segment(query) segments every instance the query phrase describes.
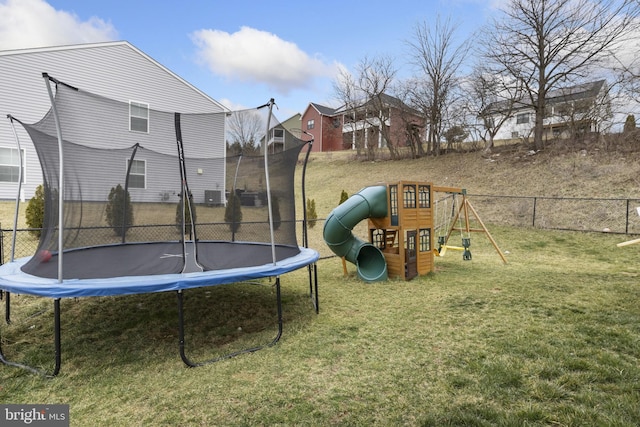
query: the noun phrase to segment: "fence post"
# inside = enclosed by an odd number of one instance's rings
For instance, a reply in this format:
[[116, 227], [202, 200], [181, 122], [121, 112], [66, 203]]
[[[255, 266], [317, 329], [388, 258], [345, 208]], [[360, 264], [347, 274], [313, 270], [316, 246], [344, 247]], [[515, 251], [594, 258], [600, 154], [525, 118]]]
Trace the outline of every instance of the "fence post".
[[626, 202], [626, 213], [625, 230], [625, 234], [628, 234], [629, 228], [629, 215], [630, 199], [627, 199]]
[[[3, 264], [4, 264], [4, 229], [3, 231], [0, 223], [0, 265]], [[16, 231], [14, 230], [13, 232], [15, 233]]]
[[533, 210], [532, 227], [536, 228], [535, 227], [536, 212], [537, 198], [537, 197], [534, 197], [533, 200], [534, 200], [533, 205]]

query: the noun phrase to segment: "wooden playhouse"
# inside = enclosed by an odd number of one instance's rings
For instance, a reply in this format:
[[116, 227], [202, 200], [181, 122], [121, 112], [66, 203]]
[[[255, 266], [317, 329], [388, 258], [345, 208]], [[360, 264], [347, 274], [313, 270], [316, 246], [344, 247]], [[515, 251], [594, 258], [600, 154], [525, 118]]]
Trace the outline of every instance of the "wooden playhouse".
[[[448, 248], [465, 251], [464, 259], [470, 259], [468, 248], [449, 246], [445, 246], [453, 230], [460, 230], [468, 234], [474, 231], [484, 231], [506, 264], [506, 260], [477, 214], [466, 198], [466, 192], [463, 188], [435, 186], [431, 183], [415, 181], [402, 181], [387, 184], [387, 217], [369, 217], [368, 222], [370, 243], [381, 251], [385, 258], [389, 277], [409, 280], [419, 275], [424, 275], [434, 271], [435, 256]], [[436, 224], [436, 203], [433, 195], [437, 193], [446, 193], [462, 196], [462, 200], [454, 208], [455, 216], [441, 241], [437, 242], [434, 236]], [[475, 215], [477, 222], [481, 225], [481, 229], [471, 229], [469, 223], [469, 211]]]

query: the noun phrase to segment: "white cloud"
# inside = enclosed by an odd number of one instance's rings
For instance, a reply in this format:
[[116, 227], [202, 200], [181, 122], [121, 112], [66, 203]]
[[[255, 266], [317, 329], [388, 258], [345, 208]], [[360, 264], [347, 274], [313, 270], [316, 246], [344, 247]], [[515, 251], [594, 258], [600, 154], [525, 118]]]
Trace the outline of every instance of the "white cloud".
[[207, 29], [199, 30], [191, 34], [191, 38], [198, 48], [198, 58], [215, 74], [234, 80], [257, 83], [263, 83], [279, 91], [284, 94], [288, 94], [292, 89], [306, 88], [312, 85], [316, 77], [334, 76], [334, 66], [326, 64], [321, 60], [310, 56], [299, 48], [295, 43], [283, 40], [274, 34], [248, 27], [243, 27], [238, 31], [232, 34], [223, 31]]
[[81, 21], [75, 14], [65, 11], [57, 10], [43, 0], [0, 0], [0, 50], [95, 42], [114, 40], [117, 36], [117, 31], [110, 23], [96, 17], [92, 17], [85, 21]]

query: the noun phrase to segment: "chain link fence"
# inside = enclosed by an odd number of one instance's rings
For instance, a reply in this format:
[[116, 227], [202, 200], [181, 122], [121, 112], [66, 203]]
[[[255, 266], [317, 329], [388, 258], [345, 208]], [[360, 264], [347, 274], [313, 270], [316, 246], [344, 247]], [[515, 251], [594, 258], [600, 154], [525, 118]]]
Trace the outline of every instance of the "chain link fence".
[[[466, 197], [487, 225], [507, 225], [517, 227], [529, 227], [542, 229], [593, 232], [604, 232], [620, 234], [640, 234], [640, 198], [633, 199], [566, 198], [489, 195], [478, 195], [470, 194]], [[224, 240], [269, 241], [269, 236], [264, 235], [265, 224], [245, 222], [237, 232], [232, 233], [228, 223], [212, 223], [199, 225], [197, 238], [207, 240]], [[15, 251], [12, 257], [17, 258], [33, 255], [37, 250], [38, 240], [31, 229], [17, 229], [15, 237]], [[308, 246], [319, 251], [322, 258], [333, 255], [324, 243], [322, 235], [324, 219], [318, 218], [314, 227], [309, 229], [307, 237]], [[4, 263], [10, 260], [14, 233], [9, 229], [0, 229], [0, 262]], [[178, 236], [176, 225], [163, 225], [146, 226], [137, 232], [143, 233], [151, 241], [155, 232], [158, 236], [158, 240], [166, 239], [167, 229], [171, 229]], [[353, 233], [366, 237], [367, 231], [366, 221], [363, 221], [356, 226]], [[298, 241], [302, 245], [303, 233], [302, 221], [298, 221], [297, 234]], [[104, 229], [95, 229], [95, 233], [105, 233]], [[443, 225], [436, 223], [436, 228]]]
[[[197, 239], [211, 241], [237, 241], [270, 242], [271, 238], [268, 223], [264, 221], [260, 222], [243, 222], [232, 228], [229, 223], [224, 222], [212, 223], [199, 223], [197, 229]], [[15, 259], [35, 254], [39, 241], [39, 229], [16, 229], [15, 236], [15, 248], [12, 253], [14, 234], [13, 229], [0, 229], [0, 264], [10, 261], [12, 257]], [[175, 224], [157, 225], [131, 226], [127, 231], [127, 242], [138, 241], [145, 242], [174, 240], [179, 241], [182, 235], [180, 227]], [[112, 227], [88, 227], [82, 229], [80, 234], [77, 229], [65, 229], [65, 238], [71, 238], [82, 241], [82, 246], [93, 246], [99, 244], [119, 244], [123, 239], [117, 235]], [[290, 221], [277, 221], [274, 225], [274, 238], [278, 241], [293, 241], [293, 227], [282, 226]], [[301, 240], [302, 231], [297, 231], [298, 240]], [[303, 221], [295, 221], [301, 225]]]
[[640, 234], [640, 199], [621, 199], [534, 197], [512, 196], [478, 195], [468, 195], [469, 200], [480, 214], [484, 222], [489, 223], [538, 228], [542, 229], [597, 232], [606, 232], [624, 234]]

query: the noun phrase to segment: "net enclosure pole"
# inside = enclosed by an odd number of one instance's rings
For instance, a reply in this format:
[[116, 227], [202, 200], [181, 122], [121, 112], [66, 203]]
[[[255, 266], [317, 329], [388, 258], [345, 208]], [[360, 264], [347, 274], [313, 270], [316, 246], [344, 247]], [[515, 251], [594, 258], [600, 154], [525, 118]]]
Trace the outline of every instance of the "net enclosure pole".
[[14, 124], [14, 120], [11, 115], [7, 115], [15, 139], [18, 152], [19, 162], [18, 187], [16, 195], [16, 199], [14, 215], [13, 233], [12, 238], [10, 257], [10, 262], [13, 262], [15, 257], [15, 251], [17, 230], [19, 211], [20, 200], [20, 196], [22, 189], [23, 173], [24, 161], [22, 153], [20, 141]]
[[267, 195], [268, 211], [271, 243], [272, 259], [274, 266], [277, 262], [275, 247], [275, 239], [273, 225], [272, 200], [270, 187], [270, 183], [268, 165], [268, 150], [270, 130], [270, 125], [273, 107], [275, 103], [272, 97], [268, 103], [258, 108], [259, 109], [267, 106], [269, 110], [267, 118], [266, 129], [264, 153], [264, 159], [265, 179]]
[[45, 81], [52, 108], [53, 115], [56, 126], [56, 132], [58, 141], [59, 161], [58, 200], [58, 271], [58, 281], [63, 282], [63, 255], [64, 233], [64, 168], [63, 145], [63, 140], [60, 122], [53, 92], [51, 86], [51, 79], [47, 73], [42, 73], [43, 77]]
[[130, 175], [134, 159], [137, 151], [140, 146], [137, 142], [133, 147], [133, 148], [127, 167], [125, 179], [125, 188], [124, 186], [122, 221], [121, 233], [122, 233], [121, 243], [125, 244], [126, 238], [126, 233], [128, 229], [128, 223], [130, 219], [127, 213], [128, 207], [130, 201], [128, 196], [128, 192]]

